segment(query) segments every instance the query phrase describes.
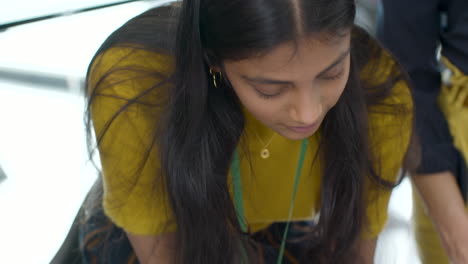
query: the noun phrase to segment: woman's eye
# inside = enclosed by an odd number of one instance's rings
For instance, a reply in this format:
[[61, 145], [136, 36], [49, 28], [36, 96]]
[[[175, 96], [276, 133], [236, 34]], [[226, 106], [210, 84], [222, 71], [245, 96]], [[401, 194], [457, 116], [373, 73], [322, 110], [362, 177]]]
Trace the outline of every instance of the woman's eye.
[[265, 99], [271, 99], [280, 95], [281, 93], [281, 92], [274, 94], [266, 94], [256, 89], [256, 90], [260, 97], [264, 98]]
[[277, 89], [274, 90], [277, 92], [263, 92], [266, 90], [272, 90], [272, 88], [271, 87], [267, 88], [262, 88], [264, 89], [257, 87], [259, 86], [253, 86], [254, 90], [256, 91], [259, 96], [265, 99], [271, 99], [277, 97], [281, 95], [283, 91], [283, 88]]
[[344, 71], [342, 68], [338, 73], [334, 73], [328, 74], [325, 75], [320, 77], [321, 79], [326, 80], [336, 80], [340, 78], [341, 78], [344, 73]]

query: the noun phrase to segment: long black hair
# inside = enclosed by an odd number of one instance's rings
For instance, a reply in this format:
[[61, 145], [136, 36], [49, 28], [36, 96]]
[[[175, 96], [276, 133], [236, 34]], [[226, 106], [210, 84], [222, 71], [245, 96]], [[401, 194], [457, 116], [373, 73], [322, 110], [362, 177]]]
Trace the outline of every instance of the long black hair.
[[[355, 0], [185, 0], [180, 4], [153, 9], [130, 21], [108, 38], [97, 54], [101, 54], [113, 46], [125, 46], [166, 54], [174, 58], [175, 68], [172, 74], [165, 76], [164, 81], [155, 84], [127, 103], [113, 118], [133, 104], [138, 104], [141, 97], [154, 90], [165, 89], [168, 95], [165, 102], [157, 106], [163, 110], [161, 115], [156, 121], [158, 129], [149, 148], [156, 147], [159, 152], [164, 185], [177, 226], [176, 239], [177, 253], [174, 257], [175, 263], [239, 263], [243, 246], [248, 249], [250, 259], [254, 260], [253, 242], [241, 230], [229, 191], [227, 177], [234, 151], [244, 130], [244, 118], [239, 101], [226, 77], [217, 89], [210, 81], [209, 67], [214, 65], [223, 68], [222, 62], [227, 59], [235, 60], [267, 53], [279, 44], [294, 42], [306, 36], [341, 37], [346, 30], [352, 29], [351, 69], [347, 85], [337, 104], [329, 111], [321, 127], [320, 156], [324, 162], [322, 179], [319, 221], [306, 239], [309, 245], [306, 254], [308, 260], [318, 263], [352, 263], [356, 262], [355, 246], [366, 220], [366, 201], [364, 197], [366, 183], [369, 179], [379, 186], [390, 188], [394, 185], [382, 179], [376, 164], [378, 160], [371, 151], [368, 119], [370, 107], [380, 104], [389, 95], [395, 83], [406, 78], [395, 63], [390, 65], [391, 71], [386, 81], [376, 83], [361, 76], [362, 69], [372, 61], [383, 56], [384, 51], [368, 34], [354, 25], [355, 11]], [[411, 109], [404, 105], [392, 105], [389, 114], [406, 116], [411, 114]], [[94, 100], [99, 94], [99, 86], [87, 87], [88, 107], [93, 107]], [[105, 130], [96, 136], [98, 145], [105, 135]], [[90, 133], [92, 116], [88, 113], [87, 125]]]

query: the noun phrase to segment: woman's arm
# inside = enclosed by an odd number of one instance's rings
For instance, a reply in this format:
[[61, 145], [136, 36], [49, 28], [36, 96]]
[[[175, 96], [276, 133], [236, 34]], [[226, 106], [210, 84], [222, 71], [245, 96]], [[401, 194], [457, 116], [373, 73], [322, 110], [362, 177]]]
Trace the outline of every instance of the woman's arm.
[[174, 233], [165, 234], [154, 236], [136, 235], [128, 233], [127, 232], [127, 236], [140, 263], [145, 264], [164, 264], [173, 263], [174, 248]]
[[416, 187], [422, 200], [425, 205], [426, 211], [433, 221], [442, 243], [451, 261], [456, 264], [468, 263], [468, 215], [466, 211], [463, 199], [453, 175], [449, 171], [445, 172], [430, 174], [420, 174], [412, 176], [412, 180]]

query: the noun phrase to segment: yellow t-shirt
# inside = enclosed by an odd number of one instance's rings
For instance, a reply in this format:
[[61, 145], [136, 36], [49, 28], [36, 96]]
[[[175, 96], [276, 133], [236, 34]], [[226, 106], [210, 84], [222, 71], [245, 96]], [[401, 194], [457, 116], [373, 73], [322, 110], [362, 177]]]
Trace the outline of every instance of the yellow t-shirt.
[[[103, 206], [106, 213], [116, 225], [131, 233], [145, 235], [154, 235], [170, 231], [176, 228], [164, 189], [164, 180], [160, 176], [160, 164], [156, 147], [152, 145], [152, 139], [156, 129], [159, 108], [154, 106], [164, 96], [155, 91], [149, 92], [139, 98], [134, 98], [162, 79], [146, 71], [157, 71], [166, 76], [173, 70], [173, 62], [169, 56], [133, 48], [114, 47], [99, 55], [92, 65], [89, 78], [90, 87], [95, 87], [98, 81], [103, 77], [97, 88], [98, 94], [92, 104], [91, 112], [96, 135], [107, 129], [107, 133], [100, 143], [99, 150], [102, 167], [104, 190]], [[253, 233], [273, 223], [287, 220], [291, 201], [294, 178], [298, 160], [301, 142], [289, 140], [278, 135], [274, 138], [269, 147], [271, 155], [267, 160], [260, 158], [260, 151], [263, 145], [251, 131], [256, 131], [261, 138], [266, 138], [274, 132], [256, 120], [244, 108], [246, 119], [246, 133], [250, 162], [241, 152], [240, 163], [245, 215], [247, 223]], [[398, 117], [374, 110], [370, 115], [371, 139], [373, 151], [382, 160], [380, 170], [384, 179], [391, 181], [395, 181], [409, 142], [412, 116]], [[309, 145], [300, 177], [292, 220], [311, 220], [319, 210], [320, 200], [321, 172], [320, 161], [312, 162], [319, 143], [319, 132], [309, 139]], [[369, 189], [365, 194], [369, 199], [367, 211], [368, 219], [363, 236], [370, 238], [377, 236], [384, 227], [387, 217], [387, 208], [390, 191]], [[410, 93], [406, 85], [402, 82], [396, 85], [386, 102], [403, 103], [411, 108], [412, 104]], [[117, 116], [116, 112], [133, 99], [137, 100], [139, 104], [132, 104]], [[386, 69], [381, 72], [366, 73], [388, 76]], [[108, 126], [110, 119], [115, 120]]]

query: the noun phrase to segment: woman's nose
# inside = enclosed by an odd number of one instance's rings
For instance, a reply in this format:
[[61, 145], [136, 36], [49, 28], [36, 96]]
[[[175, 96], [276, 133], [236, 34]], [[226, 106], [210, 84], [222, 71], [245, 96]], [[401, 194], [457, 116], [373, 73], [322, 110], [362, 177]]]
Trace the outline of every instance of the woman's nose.
[[290, 118], [298, 124], [306, 126], [310, 125], [316, 122], [321, 116], [323, 112], [323, 107], [322, 100], [317, 96], [310, 96], [299, 95], [298, 97], [292, 105], [289, 110]]

